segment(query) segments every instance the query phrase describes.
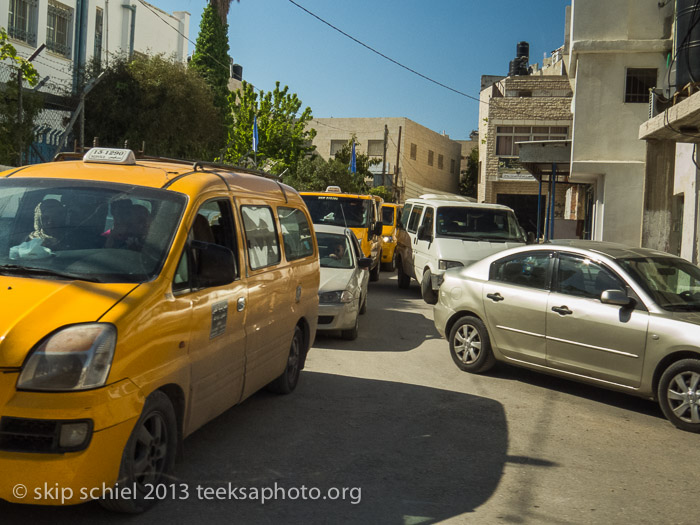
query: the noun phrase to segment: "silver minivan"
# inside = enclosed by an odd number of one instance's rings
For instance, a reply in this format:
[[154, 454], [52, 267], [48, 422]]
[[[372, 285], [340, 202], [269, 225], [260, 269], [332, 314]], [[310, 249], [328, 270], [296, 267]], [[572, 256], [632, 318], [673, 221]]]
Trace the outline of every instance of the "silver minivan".
[[427, 194], [414, 199], [408, 199], [404, 206], [397, 234], [397, 251], [396, 260], [399, 288], [408, 288], [412, 278], [420, 282], [423, 299], [430, 304], [437, 303], [437, 293], [442, 276], [447, 268], [467, 266], [487, 256], [505, 249], [525, 244], [526, 236], [511, 208], [496, 204], [476, 203], [472, 199], [456, 195]]

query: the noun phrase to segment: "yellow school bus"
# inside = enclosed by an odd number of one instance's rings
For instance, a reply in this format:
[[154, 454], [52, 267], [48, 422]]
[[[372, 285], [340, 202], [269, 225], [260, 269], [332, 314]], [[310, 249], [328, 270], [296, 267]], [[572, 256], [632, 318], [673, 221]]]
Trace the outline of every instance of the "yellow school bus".
[[377, 196], [343, 193], [338, 186], [329, 186], [325, 192], [299, 192], [308, 207], [312, 220], [315, 224], [334, 225], [348, 227], [353, 231], [360, 242], [364, 256], [372, 259], [372, 265], [370, 271], [370, 280], [375, 281], [379, 279], [382, 247], [382, 225], [380, 216], [381, 200]]

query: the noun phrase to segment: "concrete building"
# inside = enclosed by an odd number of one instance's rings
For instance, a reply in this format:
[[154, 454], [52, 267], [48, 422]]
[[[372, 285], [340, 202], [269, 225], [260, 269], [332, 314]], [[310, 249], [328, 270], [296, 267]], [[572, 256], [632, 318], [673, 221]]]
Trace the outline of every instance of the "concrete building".
[[122, 0], [61, 0], [0, 0], [0, 26], [6, 28], [11, 41], [20, 56], [28, 57], [43, 44], [47, 46], [32, 61], [42, 78], [48, 77], [52, 83], [63, 86], [70, 91], [74, 91], [78, 72], [95, 58], [103, 64], [107, 64], [111, 56], [119, 54], [164, 54], [183, 62], [187, 59], [190, 14], [186, 12], [176, 12], [171, 14], [144, 2], [130, 2]]
[[[539, 180], [533, 176], [519, 160], [519, 142], [565, 140], [571, 137], [572, 118], [571, 113], [572, 90], [564, 70], [561, 50], [556, 50], [540, 69], [536, 64], [531, 67], [524, 67], [521, 71], [510, 69], [508, 73], [517, 73], [507, 77], [483, 76], [480, 96], [479, 133], [479, 165], [478, 201], [505, 204], [514, 209], [522, 226], [528, 231], [536, 232], [539, 222], [543, 229], [546, 206], [540, 206], [540, 217], [538, 222], [538, 202], [548, 202], [548, 186], [540, 187]], [[567, 206], [567, 200], [577, 203], [581, 198], [577, 188], [561, 183], [555, 190], [555, 237], [581, 237], [583, 233], [582, 217], [577, 214], [578, 207]]]
[[383, 185], [392, 188], [395, 180], [401, 201], [427, 193], [459, 193], [459, 175], [462, 144], [451, 139], [446, 135], [437, 133], [406, 118], [321, 118], [312, 120], [307, 126], [318, 131], [313, 143], [318, 154], [325, 159], [331, 159], [355, 134], [357, 141], [356, 151], [377, 158], [385, 159], [384, 177], [382, 177], [382, 164], [373, 167], [375, 186]]
[[614, 0], [573, 0], [566, 13], [565, 61], [573, 93], [573, 122], [570, 182], [589, 184], [592, 195], [593, 239], [618, 242], [639, 246], [642, 241], [645, 175], [647, 156], [646, 144], [638, 138], [639, 127], [648, 117], [650, 88], [663, 86], [667, 72], [666, 61], [672, 46], [671, 32], [674, 8], [674, 2]]

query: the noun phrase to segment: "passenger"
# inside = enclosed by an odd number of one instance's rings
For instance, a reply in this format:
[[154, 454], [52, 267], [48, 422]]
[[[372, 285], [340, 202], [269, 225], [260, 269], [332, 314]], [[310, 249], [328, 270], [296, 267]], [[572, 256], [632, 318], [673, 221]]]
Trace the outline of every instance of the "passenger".
[[35, 209], [34, 216], [34, 231], [30, 233], [27, 240], [38, 239], [42, 240], [41, 245], [52, 250], [57, 248], [61, 241], [61, 237], [66, 224], [66, 212], [65, 208], [61, 202], [55, 199], [46, 199], [38, 204]]
[[150, 213], [146, 207], [138, 204], [133, 204], [129, 199], [121, 199], [112, 202], [112, 215], [114, 219], [114, 224], [112, 228], [104, 234], [107, 238], [105, 242], [105, 248], [129, 249], [134, 250], [141, 250], [143, 246], [150, 222]]

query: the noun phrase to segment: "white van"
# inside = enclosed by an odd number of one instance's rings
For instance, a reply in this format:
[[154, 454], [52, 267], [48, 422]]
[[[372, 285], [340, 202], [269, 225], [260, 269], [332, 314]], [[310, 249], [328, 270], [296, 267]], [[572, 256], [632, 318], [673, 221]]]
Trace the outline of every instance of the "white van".
[[447, 268], [466, 266], [491, 254], [509, 248], [526, 244], [526, 234], [520, 226], [512, 209], [506, 206], [496, 204], [476, 203], [472, 199], [456, 195], [427, 194], [405, 202], [397, 235], [397, 255], [398, 287], [408, 289], [412, 277], [419, 282], [424, 300], [430, 304], [436, 304], [437, 292], [443, 274]]

